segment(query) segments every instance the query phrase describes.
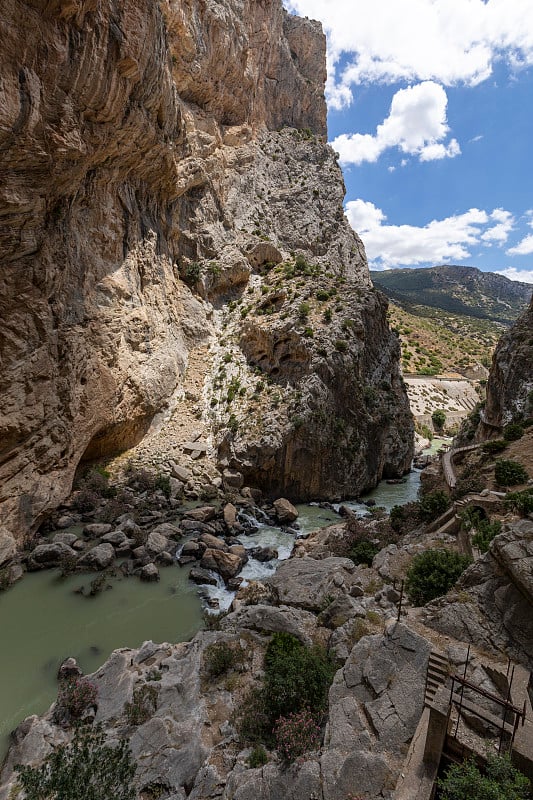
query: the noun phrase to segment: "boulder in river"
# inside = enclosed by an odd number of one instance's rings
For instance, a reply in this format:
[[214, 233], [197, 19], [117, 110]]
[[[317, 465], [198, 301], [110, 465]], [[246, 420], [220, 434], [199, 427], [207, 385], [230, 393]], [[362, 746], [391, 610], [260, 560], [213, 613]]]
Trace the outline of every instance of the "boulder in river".
[[212, 570], [220, 574], [225, 581], [226, 581], [236, 576], [245, 562], [239, 554], [232, 552], [227, 552], [217, 549], [207, 549], [202, 558], [200, 566], [205, 569]]
[[78, 555], [69, 545], [59, 542], [39, 544], [31, 553], [28, 560], [28, 570], [33, 571], [60, 565], [63, 562], [68, 559], [75, 559]]
[[283, 525], [292, 523], [297, 519], [299, 515], [297, 510], [291, 502], [284, 498], [279, 498], [274, 502], [274, 506], [278, 522]]
[[81, 556], [78, 563], [81, 565], [89, 567], [93, 569], [106, 569], [112, 562], [115, 556], [114, 547], [109, 543], [102, 543], [91, 549]]
[[215, 519], [216, 515], [216, 508], [213, 506], [203, 506], [187, 511], [185, 515], [184, 515], [186, 519], [192, 520], [198, 522], [205, 523]]
[[141, 580], [148, 582], [160, 581], [160, 576], [159, 571], [154, 563], [150, 562], [141, 568], [140, 575]]
[[83, 529], [83, 534], [89, 537], [100, 537], [112, 531], [112, 525], [107, 523], [93, 523], [86, 525]]

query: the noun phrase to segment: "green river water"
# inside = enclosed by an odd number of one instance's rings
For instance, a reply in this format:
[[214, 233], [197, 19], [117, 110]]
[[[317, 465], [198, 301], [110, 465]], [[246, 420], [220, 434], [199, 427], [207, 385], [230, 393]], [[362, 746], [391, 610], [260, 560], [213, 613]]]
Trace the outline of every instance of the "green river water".
[[[29, 574], [7, 591], [0, 593], [0, 761], [7, 748], [9, 732], [27, 715], [44, 712], [57, 695], [57, 667], [66, 656], [74, 656], [86, 674], [96, 670], [114, 649], [121, 647], [138, 647], [144, 640], [179, 642], [191, 638], [202, 626], [202, 609], [196, 586], [188, 581], [188, 569], [171, 566], [160, 570], [161, 578], [158, 583], [143, 583], [135, 578], [112, 579], [112, 588], [95, 597], [84, 597], [74, 591], [82, 586], [87, 586], [96, 575], [74, 575], [62, 580], [55, 570]], [[418, 472], [412, 472], [404, 484], [390, 485], [383, 483], [368, 496], [386, 507], [416, 499], [420, 479]], [[299, 506], [300, 516], [299, 521], [302, 532], [310, 532], [339, 518], [332, 513], [316, 507]], [[290, 550], [292, 537], [270, 528], [257, 535], [259, 541]]]

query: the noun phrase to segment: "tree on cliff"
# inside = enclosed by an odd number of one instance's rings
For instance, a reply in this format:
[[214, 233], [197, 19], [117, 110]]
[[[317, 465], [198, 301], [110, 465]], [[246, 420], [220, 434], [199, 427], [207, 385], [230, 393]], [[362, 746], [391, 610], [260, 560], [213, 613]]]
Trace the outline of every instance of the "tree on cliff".
[[116, 746], [105, 745], [105, 734], [99, 725], [94, 728], [82, 727], [77, 728], [72, 742], [55, 747], [40, 767], [19, 766], [15, 767], [19, 774], [19, 783], [25, 793], [26, 800], [111, 800], [134, 800], [136, 793], [132, 783], [136, 767], [126, 741], [122, 741]]

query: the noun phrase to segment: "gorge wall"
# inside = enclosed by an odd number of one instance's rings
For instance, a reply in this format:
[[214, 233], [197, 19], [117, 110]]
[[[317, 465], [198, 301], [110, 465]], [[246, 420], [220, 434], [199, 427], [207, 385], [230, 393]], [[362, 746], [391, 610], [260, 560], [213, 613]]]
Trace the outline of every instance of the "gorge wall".
[[[216, 349], [222, 322], [236, 343], [243, 376], [235, 409], [211, 395], [216, 381], [205, 364], [205, 406], [201, 415], [221, 464], [241, 467], [247, 480], [300, 497], [323, 497], [359, 491], [386, 474], [399, 474], [410, 465], [412, 423], [398, 369], [399, 344], [386, 325], [384, 299], [372, 289], [362, 243], [350, 229], [342, 210], [344, 187], [334, 153], [325, 143], [325, 40], [318, 23], [287, 15], [279, 0], [199, 0], [151, 3], [146, 0], [5, 0], [0, 15], [4, 37], [0, 60], [0, 447], [0, 563], [11, 557], [19, 543], [68, 495], [79, 461], [122, 451], [141, 441], [160, 412], [168, 411], [182, 387], [191, 349], [203, 344]], [[274, 387], [257, 408], [250, 400], [261, 372]], [[331, 320], [313, 295], [319, 286], [329, 296]], [[247, 413], [263, 420], [261, 431], [247, 424]], [[324, 419], [336, 434], [334, 451]], [[248, 293], [253, 306], [243, 313]]]
[[[509, 423], [533, 412], [533, 296], [528, 308], [508, 332], [503, 335], [499, 341], [494, 355], [487, 385], [487, 397], [482, 428], [487, 427], [489, 432], [495, 428], [500, 428]], [[483, 429], [480, 434], [485, 435]]]

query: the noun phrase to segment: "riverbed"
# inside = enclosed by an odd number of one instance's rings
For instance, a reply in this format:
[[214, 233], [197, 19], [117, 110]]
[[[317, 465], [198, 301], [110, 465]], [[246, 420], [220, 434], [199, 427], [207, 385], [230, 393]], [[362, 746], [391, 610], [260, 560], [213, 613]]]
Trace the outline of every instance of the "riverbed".
[[[8, 591], [0, 593], [0, 760], [7, 749], [8, 734], [26, 715], [44, 713], [55, 698], [57, 691], [57, 668], [65, 657], [74, 656], [86, 674], [96, 670], [115, 648], [137, 647], [145, 640], [178, 642], [190, 639], [202, 626], [202, 604], [197, 587], [188, 580], [189, 569], [172, 566], [160, 570], [161, 580], [157, 583], [143, 583], [135, 578], [111, 579], [112, 588], [94, 597], [85, 597], [75, 592], [82, 586], [88, 587], [95, 574], [60, 577], [57, 571], [30, 573]], [[293, 535], [266, 524], [260, 524], [256, 534], [241, 537], [246, 548], [271, 546], [278, 550], [278, 559], [264, 563], [251, 559], [240, 574], [244, 580], [263, 580], [273, 573], [280, 561], [289, 557], [297, 535], [306, 535], [339, 519], [334, 512], [315, 505], [299, 506], [298, 530]], [[365, 497], [388, 510], [394, 505], [416, 500], [420, 483], [420, 471], [413, 470], [403, 483], [391, 485], [383, 482]], [[221, 583], [204, 591], [219, 602], [221, 609], [227, 608], [233, 596]], [[368, 513], [368, 507], [348, 500], [345, 504], [361, 515]], [[433, 451], [441, 444], [434, 440]]]

